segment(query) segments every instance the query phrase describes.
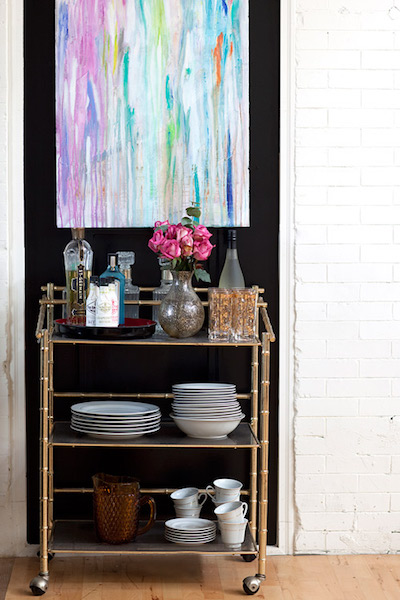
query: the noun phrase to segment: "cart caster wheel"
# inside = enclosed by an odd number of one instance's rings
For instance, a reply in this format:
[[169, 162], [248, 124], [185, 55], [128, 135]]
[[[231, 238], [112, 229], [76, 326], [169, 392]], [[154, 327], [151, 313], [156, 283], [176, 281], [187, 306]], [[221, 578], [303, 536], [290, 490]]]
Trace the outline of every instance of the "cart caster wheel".
[[256, 594], [259, 590], [260, 589], [261, 581], [258, 577], [254, 576], [248, 576], [250, 577], [246, 577], [243, 581], [243, 588], [246, 594], [248, 595], [252, 595]]
[[47, 591], [48, 585], [48, 576], [38, 575], [31, 580], [30, 584], [30, 588], [34, 596], [38, 596], [42, 595]]
[[241, 555], [242, 559], [246, 562], [250, 562], [254, 561], [257, 557], [257, 555], [255, 554], [243, 554], [245, 555]]

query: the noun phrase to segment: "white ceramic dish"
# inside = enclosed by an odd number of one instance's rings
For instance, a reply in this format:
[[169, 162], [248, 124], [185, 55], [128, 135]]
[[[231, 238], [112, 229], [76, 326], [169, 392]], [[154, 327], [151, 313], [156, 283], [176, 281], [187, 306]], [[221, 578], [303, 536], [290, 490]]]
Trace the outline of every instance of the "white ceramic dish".
[[165, 537], [166, 537], [172, 540], [184, 541], [193, 542], [206, 539], [210, 539], [215, 538], [216, 534], [216, 531], [213, 531], [206, 534], [193, 536], [190, 536], [187, 534], [183, 536], [177, 536], [172, 534], [168, 532], [165, 532]]
[[216, 406], [222, 405], [233, 406], [239, 404], [236, 399], [231, 399], [209, 400], [181, 400], [173, 399], [173, 403], [177, 405], [193, 406], [197, 405], [204, 406], [211, 406], [209, 405]]
[[158, 422], [161, 420], [161, 416], [157, 415], [150, 417], [144, 417], [140, 419], [132, 420], [127, 419], [127, 420], [112, 421], [107, 419], [99, 420], [94, 420], [83, 417], [72, 415], [71, 420], [81, 423], [89, 424], [95, 426], [104, 426], [104, 425], [116, 427], [125, 426], [139, 426], [143, 424], [150, 423]]
[[160, 428], [159, 426], [149, 429], [132, 431], [120, 432], [113, 431], [107, 432], [103, 431], [95, 431], [84, 429], [76, 426], [71, 425], [71, 429], [75, 431], [89, 435], [92, 437], [105, 438], [115, 438], [113, 439], [128, 437], [138, 437], [146, 434], [153, 433], [157, 432]]
[[76, 430], [80, 430], [85, 431], [89, 433], [97, 433], [95, 432], [104, 433], [126, 433], [130, 432], [134, 433], [139, 432], [144, 432], [156, 430], [160, 429], [160, 424], [151, 424], [144, 426], [136, 427], [120, 428], [101, 426], [88, 426], [71, 422], [71, 427]]
[[174, 413], [191, 414], [222, 414], [220, 415], [233, 414], [233, 413], [237, 414], [241, 413], [241, 407], [231, 408], [219, 408], [215, 407], [203, 408], [182, 408], [172, 405], [172, 410], [173, 408]]
[[128, 416], [140, 414], [146, 414], [160, 411], [159, 407], [155, 405], [140, 402], [120, 401], [90, 401], [76, 404], [71, 407], [71, 411], [77, 413], [82, 414], [104, 416]]
[[174, 384], [172, 387], [173, 390], [181, 390], [179, 391], [188, 390], [192, 391], [194, 390], [198, 391], [211, 390], [217, 390], [236, 389], [236, 384], [218, 383], [202, 382], [204, 383], [190, 383]]
[[147, 414], [140, 414], [133, 416], [123, 416], [119, 417], [111, 416], [106, 416], [88, 415], [77, 412], [71, 412], [72, 416], [76, 418], [83, 419], [94, 422], [100, 422], [104, 421], [116, 423], [136, 422], [145, 419], [161, 417], [161, 411]]
[[174, 421], [178, 428], [190, 437], [194, 438], [211, 439], [223, 439], [225, 438], [236, 429], [242, 419], [245, 415], [242, 414], [242, 416], [233, 420], [229, 419], [203, 419], [201, 420], [178, 417], [171, 413], [170, 416]]
[[236, 392], [225, 392], [213, 393], [209, 391], [206, 391], [202, 393], [192, 393], [194, 392], [186, 393], [181, 393], [173, 392], [173, 396], [177, 399], [187, 400], [204, 399], [212, 399], [217, 400], [225, 398], [229, 399], [233, 399], [237, 398]]
[[188, 531], [197, 532], [216, 528], [216, 522], [208, 519], [198, 518], [177, 518], [173, 519], [170, 519], [165, 522], [165, 528], [180, 531]]

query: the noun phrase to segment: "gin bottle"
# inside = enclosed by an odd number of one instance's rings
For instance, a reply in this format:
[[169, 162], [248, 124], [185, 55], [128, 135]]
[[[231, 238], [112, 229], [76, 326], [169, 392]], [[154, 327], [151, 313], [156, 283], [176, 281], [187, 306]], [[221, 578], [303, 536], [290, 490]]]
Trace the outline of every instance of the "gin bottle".
[[[129, 252], [124, 252], [121, 251], [117, 252], [119, 269], [125, 277], [125, 292], [124, 297], [125, 301], [139, 300], [140, 291], [138, 286], [132, 283], [132, 268], [135, 263], [135, 254], [133, 251]], [[125, 318], [139, 318], [139, 304], [127, 304], [125, 307]]]
[[117, 264], [117, 253], [111, 253], [107, 255], [109, 264], [107, 268], [100, 276], [100, 280], [104, 278], [108, 278], [110, 277], [115, 280], [116, 288], [116, 292], [119, 299], [119, 324], [124, 325], [125, 319], [124, 303], [125, 281], [125, 277], [120, 271]]
[[[153, 292], [153, 300], [157, 300], [162, 301], [169, 291], [170, 291], [173, 279], [171, 270], [170, 269], [170, 261], [165, 258], [159, 257], [158, 259], [161, 271], [161, 277], [160, 286], [156, 288]], [[153, 306], [152, 313], [152, 318], [156, 323], [156, 333], [164, 334], [164, 331], [159, 323], [158, 319], [159, 309], [159, 305], [155, 305], [157, 306]]]
[[86, 301], [89, 290], [89, 282], [92, 270], [93, 260], [93, 252], [90, 245], [84, 238], [84, 228], [76, 228], [72, 230], [72, 240], [68, 243], [63, 252], [66, 276], [66, 319], [69, 324], [85, 325], [86, 319]]
[[218, 288], [240, 288], [245, 287], [245, 283], [242, 271], [239, 263], [236, 240], [236, 230], [232, 229], [228, 229], [228, 245], [225, 262], [220, 277]]

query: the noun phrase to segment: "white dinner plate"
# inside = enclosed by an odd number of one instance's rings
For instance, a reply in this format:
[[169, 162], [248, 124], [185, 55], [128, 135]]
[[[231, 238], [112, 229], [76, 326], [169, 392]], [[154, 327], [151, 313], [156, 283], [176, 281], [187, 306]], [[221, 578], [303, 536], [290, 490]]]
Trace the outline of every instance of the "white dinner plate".
[[213, 534], [213, 536], [210, 536], [206, 538], [201, 538], [197, 540], [179, 540], [165, 536], [165, 539], [170, 542], [180, 544], [184, 544], [193, 545], [205, 543], [215, 540], [217, 534]]
[[161, 416], [157, 415], [153, 417], [144, 417], [140, 419], [136, 420], [132, 420], [128, 419], [125, 421], [110, 421], [106, 419], [101, 420], [97, 420], [87, 419], [86, 418], [77, 416], [73, 414], [70, 419], [81, 423], [89, 424], [94, 426], [98, 425], [100, 426], [104, 425], [116, 427], [136, 426], [144, 424], [149, 423], [157, 422], [161, 420]]
[[180, 400], [193, 401], [197, 400], [202, 401], [203, 399], [208, 400], [208, 399], [213, 400], [234, 399], [238, 398], [236, 393], [226, 394], [228, 393], [214, 394], [209, 393], [211, 392], [206, 392], [201, 394], [192, 394], [194, 393], [186, 394], [181, 394], [173, 393], [174, 399]]
[[104, 416], [128, 416], [140, 414], [146, 414], [160, 411], [158, 406], [150, 404], [138, 402], [118, 401], [90, 401], [76, 404], [71, 407], [72, 411], [82, 414]]
[[218, 411], [222, 412], [231, 411], [236, 411], [241, 410], [241, 405], [231, 405], [233, 406], [225, 405], [218, 406], [210, 405], [205, 407], [203, 406], [197, 407], [199, 406], [193, 406], [179, 405], [172, 403], [171, 407], [175, 410], [180, 410], [186, 412], [203, 412]]
[[196, 532], [209, 529], [216, 528], [216, 522], [207, 519], [199, 518], [187, 517], [189, 518], [175, 518], [167, 520], [165, 523], [166, 528], [167, 528], [179, 531], [191, 531]]
[[80, 433], [84, 433], [92, 436], [105, 437], [103, 438], [109, 437], [113, 437], [117, 438], [121, 437], [135, 437], [146, 434], [157, 432], [160, 428], [159, 426], [146, 430], [141, 430], [121, 432], [117, 432], [113, 431], [109, 432], [88, 430], [71, 424], [71, 429]]
[[202, 406], [217, 405], [236, 405], [238, 402], [236, 398], [228, 399], [221, 399], [217, 400], [211, 399], [205, 398], [207, 399], [186, 400], [182, 400], [174, 398], [173, 403], [178, 404], [184, 406], [194, 406], [198, 405]]
[[194, 417], [192, 418], [211, 417], [219, 417], [223, 418], [224, 417], [233, 415], [234, 416], [239, 416], [242, 414], [242, 410], [222, 411], [181, 411], [177, 409], [173, 409], [173, 415], [180, 416], [189, 418]]
[[219, 390], [232, 389], [236, 389], [236, 385], [228, 383], [219, 383], [204, 382], [200, 383], [188, 383], [174, 384], [171, 389], [184, 390]]
[[95, 427], [83, 425], [82, 424], [71, 421], [71, 426], [76, 429], [80, 429], [89, 432], [109, 433], [113, 432], [118, 433], [131, 432], [146, 431], [160, 428], [160, 424], [157, 423], [148, 425], [141, 427], [118, 428], [110, 427], [102, 426], [104, 427]]
[[199, 539], [203, 537], [208, 537], [216, 532], [216, 528], [210, 529], [204, 532], [198, 533], [183, 531], [179, 532], [175, 530], [166, 529], [165, 533], [170, 537], [173, 537], [177, 539]]
[[236, 418], [236, 416], [232, 418], [222, 417], [217, 417], [215, 418], [207, 416], [207, 418], [203, 417], [202, 418], [196, 417], [190, 417], [186, 416], [184, 417], [176, 415], [173, 414], [175, 413], [171, 413], [170, 415], [172, 419], [175, 415], [177, 419], [185, 421], [185, 420], [192, 421], [201, 421], [206, 422], [208, 421], [213, 422], [217, 421], [221, 422], [230, 421], [241, 420], [246, 417], [244, 413], [240, 413]]
[[139, 421], [145, 419], [159, 417], [161, 416], [161, 411], [145, 414], [139, 414], [132, 416], [121, 416], [117, 417], [111, 416], [107, 416], [87, 415], [79, 412], [71, 411], [72, 416], [82, 419], [89, 420], [95, 422], [100, 422], [104, 421], [116, 423], [134, 422]]

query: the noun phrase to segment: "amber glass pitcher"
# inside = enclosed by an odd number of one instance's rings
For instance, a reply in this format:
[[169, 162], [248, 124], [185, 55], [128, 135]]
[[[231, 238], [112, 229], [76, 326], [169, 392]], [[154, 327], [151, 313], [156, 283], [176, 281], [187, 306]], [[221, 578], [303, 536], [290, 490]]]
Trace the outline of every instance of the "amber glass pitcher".
[[[102, 473], [98, 473], [92, 477], [94, 489], [93, 496], [94, 520], [96, 532], [100, 541], [112, 544], [121, 544], [133, 541], [136, 537], [148, 531], [154, 524], [156, 513], [155, 501], [152, 497], [140, 494], [139, 481], [130, 476], [115, 476]], [[139, 516], [140, 508], [147, 503], [150, 507], [150, 516], [146, 525], [139, 530]]]

